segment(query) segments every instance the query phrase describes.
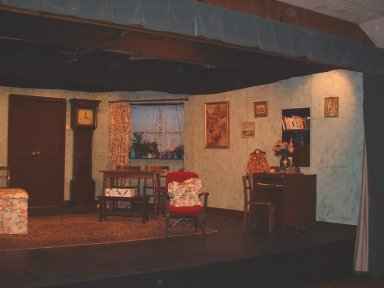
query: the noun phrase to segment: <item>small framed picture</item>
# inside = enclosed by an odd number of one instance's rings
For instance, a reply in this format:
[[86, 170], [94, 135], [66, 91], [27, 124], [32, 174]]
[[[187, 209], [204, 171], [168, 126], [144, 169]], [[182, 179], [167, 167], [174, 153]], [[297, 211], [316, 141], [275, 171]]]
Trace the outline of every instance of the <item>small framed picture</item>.
[[205, 142], [206, 148], [229, 148], [229, 111], [229, 101], [224, 101], [222, 102], [215, 102], [205, 103]]
[[242, 122], [241, 125], [241, 137], [244, 138], [251, 138], [255, 137], [255, 123], [253, 122]]
[[339, 113], [339, 97], [328, 97], [324, 99], [324, 117], [338, 117]]
[[255, 117], [267, 117], [268, 115], [268, 102], [266, 101], [262, 101], [258, 102], [254, 102], [254, 113]]

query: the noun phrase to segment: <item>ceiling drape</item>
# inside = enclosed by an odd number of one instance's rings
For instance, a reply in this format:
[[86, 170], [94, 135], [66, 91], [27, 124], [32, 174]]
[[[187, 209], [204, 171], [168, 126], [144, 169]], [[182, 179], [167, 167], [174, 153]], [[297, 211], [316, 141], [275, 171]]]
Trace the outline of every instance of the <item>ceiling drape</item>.
[[[384, 228], [384, 179], [382, 174], [384, 169], [384, 131], [383, 127], [384, 119], [384, 77], [371, 74], [364, 74], [364, 118], [367, 170], [368, 201], [360, 203], [367, 205], [368, 213], [368, 229], [366, 230], [368, 234], [368, 263], [369, 269], [368, 273], [373, 276], [378, 276], [384, 274]], [[363, 223], [359, 221], [358, 225], [360, 228]]]

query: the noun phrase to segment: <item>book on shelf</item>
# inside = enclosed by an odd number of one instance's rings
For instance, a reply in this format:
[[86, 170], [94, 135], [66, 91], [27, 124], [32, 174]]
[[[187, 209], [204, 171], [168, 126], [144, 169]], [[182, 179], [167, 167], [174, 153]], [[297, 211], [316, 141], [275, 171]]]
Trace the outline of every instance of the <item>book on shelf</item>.
[[309, 117], [306, 117], [296, 116], [295, 115], [291, 117], [284, 117], [282, 118], [282, 122], [283, 130], [289, 130], [308, 129], [309, 127]]

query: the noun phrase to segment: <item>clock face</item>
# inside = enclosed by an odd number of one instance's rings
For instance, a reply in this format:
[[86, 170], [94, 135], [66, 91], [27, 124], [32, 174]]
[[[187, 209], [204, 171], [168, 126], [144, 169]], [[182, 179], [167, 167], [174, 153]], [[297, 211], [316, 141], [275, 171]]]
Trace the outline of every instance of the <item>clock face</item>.
[[93, 126], [94, 124], [94, 110], [92, 109], [87, 109], [79, 108], [77, 114], [77, 123], [78, 125]]

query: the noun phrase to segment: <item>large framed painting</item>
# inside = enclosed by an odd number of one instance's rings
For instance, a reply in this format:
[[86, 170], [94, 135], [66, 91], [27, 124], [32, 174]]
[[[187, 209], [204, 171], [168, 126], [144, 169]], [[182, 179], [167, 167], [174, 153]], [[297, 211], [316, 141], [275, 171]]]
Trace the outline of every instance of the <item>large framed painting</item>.
[[208, 148], [229, 148], [229, 111], [229, 101], [224, 101], [222, 102], [213, 102], [205, 103], [205, 146]]

